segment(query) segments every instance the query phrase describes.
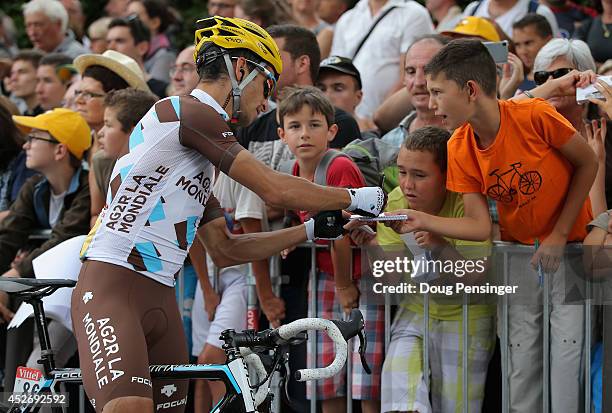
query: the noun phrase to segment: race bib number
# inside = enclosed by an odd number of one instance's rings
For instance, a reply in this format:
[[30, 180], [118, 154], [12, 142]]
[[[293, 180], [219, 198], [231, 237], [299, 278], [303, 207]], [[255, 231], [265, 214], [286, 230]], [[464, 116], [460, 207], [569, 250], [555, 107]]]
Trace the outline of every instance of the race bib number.
[[37, 393], [40, 388], [40, 383], [43, 377], [42, 372], [36, 369], [21, 366], [17, 368], [15, 383], [14, 386], [13, 393]]

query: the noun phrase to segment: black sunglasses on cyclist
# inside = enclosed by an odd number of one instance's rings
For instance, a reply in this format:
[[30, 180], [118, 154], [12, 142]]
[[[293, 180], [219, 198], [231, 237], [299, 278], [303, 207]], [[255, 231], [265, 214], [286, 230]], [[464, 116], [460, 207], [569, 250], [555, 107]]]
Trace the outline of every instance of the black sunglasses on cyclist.
[[247, 63], [252, 64], [255, 68], [257, 70], [265, 76], [263, 87], [264, 98], [267, 99], [271, 96], [275, 89], [277, 81], [273, 73], [269, 70], [262, 64], [257, 63], [250, 60], [246, 59]]
[[571, 68], [561, 68], [551, 71], [538, 71], [534, 73], [534, 80], [535, 84], [539, 86], [543, 84], [552, 76], [553, 79], [557, 79], [569, 73], [574, 69]]

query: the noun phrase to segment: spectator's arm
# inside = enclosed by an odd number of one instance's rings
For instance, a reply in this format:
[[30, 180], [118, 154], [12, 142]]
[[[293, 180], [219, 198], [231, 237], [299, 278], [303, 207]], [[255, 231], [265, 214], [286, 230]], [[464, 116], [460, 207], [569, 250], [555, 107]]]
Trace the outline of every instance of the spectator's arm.
[[444, 237], [472, 241], [484, 241], [488, 239], [491, 233], [491, 219], [489, 213], [488, 205], [485, 196], [479, 193], [463, 193], [464, 209], [464, 216], [460, 218], [449, 218], [431, 215], [420, 211], [402, 209], [390, 212], [389, 215], [399, 215], [404, 214], [408, 215], [408, 219], [404, 221], [390, 221], [386, 224], [401, 234], [416, 231], [428, 231]]
[[91, 168], [88, 175], [88, 179], [90, 191], [91, 206], [90, 211], [91, 216], [90, 223], [90, 227], [94, 226], [99, 215], [101, 211], [104, 206], [105, 201], [100, 190], [99, 189], [97, 184], [95, 175], [94, 168]]
[[597, 171], [597, 160], [594, 153], [583, 137], [576, 133], [568, 142], [559, 148], [560, 153], [574, 166], [574, 172], [569, 187], [564, 206], [554, 227], [553, 232], [567, 239], [586, 198], [595, 178]]
[[10, 265], [19, 249], [26, 244], [29, 236], [37, 227], [37, 222], [33, 205], [33, 198], [34, 186], [40, 181], [37, 176], [26, 181], [20, 190], [17, 198], [9, 210], [8, 215], [4, 218], [0, 224], [0, 271], [3, 272], [9, 269]]
[[321, 59], [322, 60], [328, 57], [330, 53], [334, 34], [332, 28], [324, 28], [317, 36], [317, 40], [320, 49]]
[[398, 126], [402, 119], [403, 119], [409, 114], [412, 109], [410, 99], [410, 95], [406, 89], [402, 88], [386, 99], [379, 108], [375, 111], [373, 121], [381, 131], [383, 135]]
[[0, 212], [0, 221], [1, 223], [3, 219], [4, 220], [9, 213], [11, 211], [7, 209], [7, 210]]
[[594, 279], [604, 279], [610, 276], [610, 269], [612, 269], [612, 244], [606, 243], [606, 239], [609, 238], [607, 230], [597, 227], [593, 227], [583, 242], [583, 263], [587, 277], [591, 277]]
[[220, 298], [213, 288], [210, 282], [206, 260], [206, 252], [203, 243], [197, 235], [189, 251], [189, 256], [193, 267], [197, 275], [203, 293], [205, 310], [207, 312], [209, 321], [213, 321], [215, 312], [217, 307], [220, 302]]
[[353, 308], [358, 306], [359, 291], [353, 282], [352, 277], [351, 268], [352, 254], [350, 237], [344, 237], [343, 239], [337, 240], [332, 242], [331, 251], [331, 255], [334, 271], [334, 278], [337, 298], [344, 311], [348, 313]]
[[593, 215], [597, 216], [607, 210], [607, 203], [605, 193], [606, 154], [605, 145], [605, 141], [607, 133], [607, 122], [603, 117], [600, 121], [594, 120], [590, 123], [585, 123], [585, 129], [587, 141], [595, 153], [598, 161], [598, 167], [596, 176], [592, 186], [589, 192], [589, 197], [591, 201]]

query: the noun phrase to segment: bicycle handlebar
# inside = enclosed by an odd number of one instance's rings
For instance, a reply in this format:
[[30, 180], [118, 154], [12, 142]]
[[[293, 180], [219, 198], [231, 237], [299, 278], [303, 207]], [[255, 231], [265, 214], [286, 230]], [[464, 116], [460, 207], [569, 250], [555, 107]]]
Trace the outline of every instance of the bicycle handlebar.
[[[268, 330], [259, 333], [249, 330], [240, 333], [232, 332], [228, 334], [226, 343], [238, 347], [251, 349], [257, 347], [268, 349], [274, 349], [280, 345], [293, 344], [291, 340], [303, 341], [302, 336], [296, 340], [304, 330], [324, 330], [336, 345], [336, 355], [334, 360], [328, 367], [298, 370], [295, 374], [296, 381], [318, 380], [334, 376], [341, 370], [347, 360], [347, 341], [356, 336], [360, 337], [360, 346], [359, 351], [364, 369], [369, 375], [370, 370], [365, 360], [364, 352], [367, 344], [363, 333], [364, 323], [362, 313], [357, 309], [353, 309], [349, 321], [335, 320], [327, 320], [319, 318], [306, 318], [297, 320], [276, 329]], [[261, 360], [249, 357], [249, 361], [258, 371], [262, 371]], [[241, 353], [246, 354], [241, 348]]]

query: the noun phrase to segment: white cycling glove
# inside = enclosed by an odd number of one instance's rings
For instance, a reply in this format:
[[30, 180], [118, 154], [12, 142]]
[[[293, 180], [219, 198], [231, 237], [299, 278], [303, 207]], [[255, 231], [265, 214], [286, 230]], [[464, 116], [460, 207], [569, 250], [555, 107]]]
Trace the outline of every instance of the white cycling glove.
[[382, 212], [386, 202], [386, 193], [379, 187], [361, 187], [363, 188], [352, 189], [348, 189], [351, 199], [351, 203], [348, 210], [364, 216], [377, 216]]

